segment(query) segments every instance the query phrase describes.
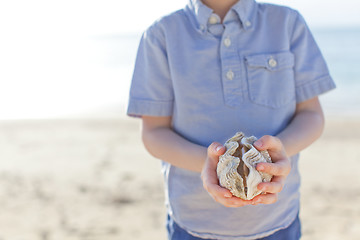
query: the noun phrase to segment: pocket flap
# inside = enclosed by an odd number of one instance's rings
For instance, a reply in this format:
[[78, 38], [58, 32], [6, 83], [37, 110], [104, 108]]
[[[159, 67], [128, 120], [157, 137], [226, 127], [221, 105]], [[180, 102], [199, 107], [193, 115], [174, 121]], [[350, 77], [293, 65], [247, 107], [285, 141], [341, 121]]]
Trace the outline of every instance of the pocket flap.
[[280, 52], [282, 53], [266, 54], [259, 54], [247, 56], [245, 57], [247, 64], [251, 67], [258, 67], [265, 68], [271, 71], [274, 71], [279, 70], [285, 68], [292, 68], [294, 65], [294, 57], [293, 53], [289, 52]]

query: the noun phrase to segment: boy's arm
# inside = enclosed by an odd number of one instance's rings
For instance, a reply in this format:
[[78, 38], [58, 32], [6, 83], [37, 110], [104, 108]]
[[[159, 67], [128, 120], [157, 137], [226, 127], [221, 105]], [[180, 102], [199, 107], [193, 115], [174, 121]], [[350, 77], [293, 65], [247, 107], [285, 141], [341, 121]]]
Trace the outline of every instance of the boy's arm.
[[282, 142], [285, 148], [285, 150], [288, 156], [292, 156], [298, 153], [307, 147], [320, 137], [322, 133], [324, 126], [324, 117], [323, 112], [317, 96], [311, 99], [298, 104], [297, 105], [295, 114], [293, 119], [289, 125], [280, 133], [277, 136]]
[[207, 149], [199, 145], [190, 142], [179, 135], [171, 129], [171, 117], [165, 117], [143, 116], [142, 119], [142, 139], [145, 146], [149, 153], [155, 157], [178, 167], [197, 172], [201, 172], [204, 163], [207, 155]]

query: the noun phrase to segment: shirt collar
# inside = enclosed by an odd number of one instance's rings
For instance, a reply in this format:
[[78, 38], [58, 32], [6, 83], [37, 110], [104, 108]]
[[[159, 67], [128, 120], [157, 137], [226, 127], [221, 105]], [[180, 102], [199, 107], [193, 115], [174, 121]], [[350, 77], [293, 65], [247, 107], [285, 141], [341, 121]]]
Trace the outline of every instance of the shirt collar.
[[[255, 0], [239, 0], [231, 9], [236, 12], [239, 19], [242, 25], [245, 30], [251, 29], [254, 25], [255, 16], [256, 4]], [[197, 23], [197, 28], [202, 32], [207, 32], [207, 27], [208, 21], [213, 11], [212, 9], [203, 4], [201, 0], [189, 0], [188, 8], [192, 12], [196, 19]], [[224, 21], [226, 22], [227, 18], [225, 17]]]

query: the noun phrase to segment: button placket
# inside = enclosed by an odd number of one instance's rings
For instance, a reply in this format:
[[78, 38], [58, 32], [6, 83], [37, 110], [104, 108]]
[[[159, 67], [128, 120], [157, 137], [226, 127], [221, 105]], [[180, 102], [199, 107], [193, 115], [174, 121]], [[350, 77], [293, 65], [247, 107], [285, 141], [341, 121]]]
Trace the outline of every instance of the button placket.
[[240, 105], [242, 101], [241, 78], [240, 80], [241, 72], [241, 62], [236, 45], [234, 41], [236, 38], [232, 33], [236, 32], [235, 27], [237, 30], [238, 25], [231, 23], [226, 25], [223, 34], [221, 41], [220, 50], [222, 73], [223, 90], [224, 98], [226, 105], [233, 107]]

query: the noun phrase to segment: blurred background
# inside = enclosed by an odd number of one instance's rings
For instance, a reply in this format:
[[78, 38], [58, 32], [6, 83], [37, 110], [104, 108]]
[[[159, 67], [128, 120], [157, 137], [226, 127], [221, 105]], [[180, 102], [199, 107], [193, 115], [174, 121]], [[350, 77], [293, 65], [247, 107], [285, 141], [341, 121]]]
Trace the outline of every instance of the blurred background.
[[[163, 195], [159, 161], [151, 158], [142, 147], [139, 134], [139, 120], [130, 119], [125, 116], [129, 88], [138, 45], [142, 32], [159, 17], [183, 7], [188, 0], [169, 1], [161, 0], [146, 1], [74, 0], [53, 1], [31, 0], [0, 1], [0, 202], [1, 206], [0, 223], [0, 239], [165, 239]], [[333, 0], [274, 0], [269, 2], [287, 5], [300, 11], [305, 18], [321, 49], [338, 88], [334, 91], [321, 97], [328, 122], [323, 137], [308, 150], [304, 151], [302, 164], [303, 176], [303, 205], [302, 214], [304, 239], [349, 239], [360, 239], [360, 186], [355, 169], [360, 166], [360, 155], [355, 149], [360, 143], [360, 3], [356, 0], [337, 1]]]

